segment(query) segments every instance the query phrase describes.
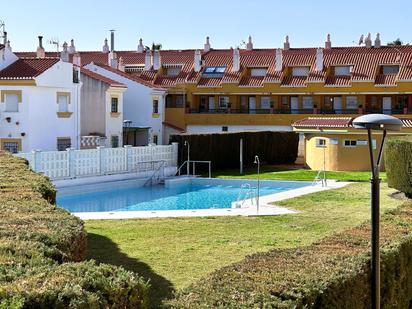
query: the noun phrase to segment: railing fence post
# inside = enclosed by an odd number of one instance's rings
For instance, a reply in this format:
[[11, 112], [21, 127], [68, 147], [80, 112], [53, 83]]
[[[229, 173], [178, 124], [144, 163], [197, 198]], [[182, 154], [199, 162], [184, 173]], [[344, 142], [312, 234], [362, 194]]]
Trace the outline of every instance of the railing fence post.
[[98, 159], [99, 173], [100, 175], [104, 175], [105, 171], [104, 160], [104, 151], [105, 147], [103, 146], [99, 146], [98, 148], [97, 146], [98, 152]]
[[172, 160], [171, 164], [173, 167], [173, 165], [177, 167], [178, 165], [178, 144], [179, 143], [176, 142], [172, 143]]
[[125, 156], [125, 168], [127, 172], [131, 172], [132, 170], [131, 165], [132, 165], [130, 161], [131, 161], [131, 150], [132, 146], [130, 145], [126, 145], [124, 146]]
[[41, 158], [41, 154], [40, 150], [34, 150], [32, 151], [33, 155], [33, 160], [32, 167], [35, 172], [40, 172], [40, 168], [41, 164], [40, 165]]
[[66, 150], [68, 153], [68, 159], [69, 173], [69, 177], [71, 178], [75, 178], [75, 163], [74, 152], [72, 148], [67, 148]]

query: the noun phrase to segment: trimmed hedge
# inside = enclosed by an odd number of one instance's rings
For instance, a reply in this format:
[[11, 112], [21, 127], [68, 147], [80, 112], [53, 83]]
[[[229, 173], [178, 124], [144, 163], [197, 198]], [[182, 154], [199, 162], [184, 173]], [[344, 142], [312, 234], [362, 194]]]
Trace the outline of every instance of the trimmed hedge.
[[[220, 269], [179, 293], [174, 300], [168, 301], [168, 306], [174, 308], [355, 308], [370, 308], [370, 273], [369, 269], [370, 261], [370, 223], [365, 224], [332, 236], [312, 245], [296, 249], [279, 249], [268, 252], [251, 255], [242, 261]], [[382, 308], [412, 308], [412, 200], [399, 208], [384, 215], [381, 224], [381, 296]]]
[[172, 135], [169, 142], [178, 142], [180, 146], [179, 149], [179, 162], [184, 162], [187, 158], [187, 148], [183, 146], [185, 141], [188, 141], [190, 145], [190, 160], [199, 160], [212, 161], [213, 168], [234, 168], [239, 167], [239, 147], [240, 139], [243, 138], [243, 161], [246, 166], [253, 164], [255, 155], [259, 156], [261, 162], [268, 164], [291, 164], [295, 162], [297, 155], [299, 138], [298, 134], [291, 132], [276, 132], [266, 131], [262, 132], [217, 133], [211, 134], [192, 134]]
[[85, 259], [86, 235], [81, 221], [64, 210], [53, 205], [55, 201], [56, 191], [46, 177], [34, 173], [29, 170], [26, 161], [1, 152], [0, 154], [0, 308], [146, 308], [148, 304], [148, 285], [138, 276], [121, 268], [103, 264], [98, 265], [93, 261], [74, 263]]
[[395, 138], [397, 139], [392, 139], [387, 142], [385, 148], [385, 165], [387, 176], [389, 186], [398, 190], [405, 193], [408, 197], [412, 198], [412, 139], [407, 139]]

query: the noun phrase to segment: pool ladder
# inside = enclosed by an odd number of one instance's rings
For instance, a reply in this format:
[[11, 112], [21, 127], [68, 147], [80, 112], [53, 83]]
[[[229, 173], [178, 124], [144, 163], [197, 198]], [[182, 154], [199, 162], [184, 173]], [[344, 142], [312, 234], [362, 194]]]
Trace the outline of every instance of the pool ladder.
[[[254, 204], [254, 200], [256, 200], [256, 195], [255, 188], [254, 188], [249, 184], [251, 183], [244, 183], [246, 184], [242, 184], [239, 192], [235, 206], [237, 208], [242, 208], [246, 200], [251, 200], [252, 205]], [[244, 198], [242, 199], [241, 200], [242, 194], [244, 194]], [[247, 190], [246, 192], [245, 194], [245, 190]]]

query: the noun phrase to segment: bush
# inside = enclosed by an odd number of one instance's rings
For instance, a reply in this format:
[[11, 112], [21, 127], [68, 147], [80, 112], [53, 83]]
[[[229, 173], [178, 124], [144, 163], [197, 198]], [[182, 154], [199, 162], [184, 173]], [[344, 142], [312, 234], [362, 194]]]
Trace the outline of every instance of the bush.
[[128, 307], [139, 308], [147, 307], [148, 287], [137, 275], [120, 268], [102, 264], [98, 265], [93, 261], [74, 263], [85, 259], [86, 235], [81, 220], [52, 204], [55, 200], [56, 192], [53, 186], [46, 177], [34, 173], [29, 170], [26, 161], [1, 152], [0, 154], [0, 308], [124, 308]]
[[235, 168], [239, 166], [239, 147], [240, 139], [243, 138], [243, 161], [245, 165], [249, 165], [253, 164], [255, 155], [258, 155], [261, 161], [267, 164], [291, 164], [296, 162], [299, 138], [297, 134], [293, 132], [275, 132], [268, 131], [264, 132], [250, 132], [228, 133], [200, 134], [192, 134], [174, 135], [170, 137], [170, 142], [178, 142], [180, 146], [179, 157], [179, 162], [184, 162], [187, 158], [187, 148], [183, 146], [185, 141], [188, 141], [190, 145], [190, 160], [199, 160], [212, 161], [213, 168]]
[[412, 198], [412, 140], [404, 139], [392, 139], [388, 141], [385, 147], [385, 164], [388, 182], [389, 186], [398, 190], [405, 193], [408, 197]]
[[[327, 238], [310, 246], [293, 249], [279, 249], [268, 252], [251, 255], [242, 261], [220, 269], [179, 293], [174, 300], [168, 301], [168, 306], [175, 308], [213, 308], [217, 307], [236, 308], [370, 308], [370, 259], [369, 250], [370, 224], [366, 223], [362, 225]], [[381, 224], [381, 298], [382, 308], [410, 308], [412, 301], [412, 202], [410, 201], [398, 209], [384, 215]]]

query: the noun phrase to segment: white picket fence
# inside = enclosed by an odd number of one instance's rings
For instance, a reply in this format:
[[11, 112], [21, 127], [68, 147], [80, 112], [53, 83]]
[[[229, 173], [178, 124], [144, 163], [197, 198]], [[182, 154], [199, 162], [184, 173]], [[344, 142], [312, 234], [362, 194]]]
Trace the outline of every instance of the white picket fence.
[[112, 148], [98, 147], [97, 149], [79, 150], [68, 149], [67, 151], [51, 151], [47, 152], [37, 151], [33, 151], [29, 153], [19, 153], [15, 155], [24, 158], [28, 160], [30, 166], [34, 171], [42, 173], [54, 180], [61, 179], [67, 179], [83, 177], [147, 171], [151, 167], [155, 168], [154, 162], [164, 161], [164, 167], [177, 167], [178, 144], [174, 143], [171, 145], [164, 145], [135, 147], [125, 146], [122, 148]]

